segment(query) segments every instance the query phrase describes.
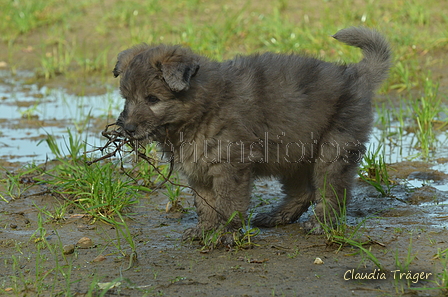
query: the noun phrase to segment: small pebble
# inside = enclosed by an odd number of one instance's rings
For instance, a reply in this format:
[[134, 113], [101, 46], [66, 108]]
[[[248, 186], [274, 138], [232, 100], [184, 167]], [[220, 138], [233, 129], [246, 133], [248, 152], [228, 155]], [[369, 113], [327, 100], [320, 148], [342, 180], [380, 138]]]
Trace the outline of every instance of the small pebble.
[[318, 257], [314, 260], [314, 264], [319, 265], [324, 264], [323, 260], [321, 258]]
[[79, 231], [94, 230], [96, 229], [96, 226], [92, 225], [78, 225], [77, 228]]
[[10, 228], [15, 229], [18, 227], [16, 224], [12, 224], [11, 222], [10, 227]]
[[70, 244], [68, 245], [64, 245], [63, 248], [63, 254], [67, 255], [70, 254], [74, 253], [75, 247], [75, 245], [74, 244]]
[[107, 259], [106, 257], [102, 255], [99, 255], [93, 259], [93, 262], [99, 262], [103, 261]]
[[94, 247], [93, 241], [89, 238], [87, 237], [83, 237], [77, 242], [76, 247], [77, 247], [81, 249], [86, 249]]

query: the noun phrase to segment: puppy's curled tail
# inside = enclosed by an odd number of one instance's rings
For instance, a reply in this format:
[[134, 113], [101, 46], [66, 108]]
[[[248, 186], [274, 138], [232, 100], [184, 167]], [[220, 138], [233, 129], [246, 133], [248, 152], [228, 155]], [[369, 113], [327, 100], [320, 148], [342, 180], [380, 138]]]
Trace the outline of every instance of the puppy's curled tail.
[[363, 52], [364, 58], [360, 63], [353, 65], [358, 69], [358, 73], [362, 76], [366, 75], [365, 79], [375, 86], [379, 85], [383, 80], [387, 78], [388, 73], [391, 63], [391, 50], [389, 44], [383, 36], [379, 33], [377, 31], [362, 27], [352, 27], [344, 29], [337, 32], [333, 37], [338, 40], [349, 45], [361, 48]]

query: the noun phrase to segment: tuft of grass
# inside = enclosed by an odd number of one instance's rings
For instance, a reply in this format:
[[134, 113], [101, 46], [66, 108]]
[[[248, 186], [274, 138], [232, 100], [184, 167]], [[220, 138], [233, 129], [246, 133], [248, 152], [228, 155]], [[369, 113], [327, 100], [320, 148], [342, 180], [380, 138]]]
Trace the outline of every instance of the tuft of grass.
[[[117, 249], [121, 254], [123, 258], [127, 258], [129, 261], [127, 266], [124, 270], [129, 270], [138, 262], [137, 255], [137, 249], [136, 244], [128, 226], [123, 217], [121, 213], [117, 211], [116, 213], [120, 221], [114, 220], [110, 220], [110, 223], [114, 225], [116, 232], [116, 241], [113, 241]], [[121, 241], [121, 235], [125, 239], [131, 251], [126, 253], [126, 249]]]
[[[325, 216], [322, 222], [319, 217], [315, 215], [318, 220], [320, 226], [324, 232], [327, 240], [327, 245], [335, 244], [339, 245], [339, 249], [347, 245], [357, 248], [360, 254], [374, 263], [379, 269], [383, 269], [381, 263], [378, 259], [367, 246], [371, 245], [372, 241], [369, 239], [366, 241], [361, 241], [359, 232], [368, 218], [365, 218], [351, 230], [348, 226], [346, 212], [346, 196], [344, 193], [344, 197], [340, 200], [339, 211], [336, 211], [328, 202], [324, 207], [333, 213], [333, 219], [327, 219]], [[321, 196], [325, 204], [326, 198], [325, 200], [326, 186], [321, 191]], [[331, 184], [330, 186], [334, 192], [334, 189]]]
[[[396, 250], [395, 257], [395, 263], [396, 269], [400, 270], [402, 272], [407, 272], [411, 270], [410, 267], [411, 263], [413, 262], [417, 255], [416, 254], [412, 255], [412, 235], [411, 233], [410, 241], [407, 250], [405, 258], [401, 261], [399, 258], [398, 250]], [[394, 280], [396, 292], [399, 293], [403, 294], [405, 288], [403, 287], [401, 279], [397, 278], [394, 279]], [[411, 288], [411, 279], [406, 279], [407, 288]]]
[[[201, 251], [208, 252], [206, 251], [211, 251], [223, 245], [221, 241], [223, 237], [232, 236], [234, 244], [233, 248], [238, 250], [243, 249], [248, 249], [258, 245], [252, 241], [254, 237], [258, 235], [260, 231], [257, 227], [250, 227], [250, 221], [252, 214], [248, 217], [247, 223], [244, 219], [243, 215], [240, 212], [236, 211], [232, 213], [226, 224], [215, 230], [207, 231], [209, 232], [204, 231], [202, 237], [201, 242], [202, 246]], [[238, 216], [242, 223], [242, 227], [238, 229], [238, 231], [231, 233], [226, 231], [226, 227], [230, 225], [231, 222]]]
[[168, 197], [169, 200], [166, 206], [166, 212], [177, 212], [175, 211], [183, 212], [184, 210], [183, 206], [182, 206], [180, 194], [181, 192], [181, 186], [170, 183], [165, 183], [164, 185], [166, 190], [163, 194]]
[[259, 228], [250, 226], [250, 222], [253, 214], [249, 214], [247, 221], [245, 220], [240, 212], [234, 212], [230, 219], [229, 217], [229, 222], [232, 221], [233, 217], [238, 214], [239, 218], [240, 219], [242, 223], [242, 227], [239, 229], [239, 233], [235, 233], [233, 234], [235, 245], [237, 249], [247, 249], [252, 248], [259, 245], [252, 241], [253, 238], [257, 236], [260, 232]]
[[33, 205], [39, 212], [43, 214], [47, 217], [47, 221], [56, 222], [60, 222], [65, 220], [66, 219], [67, 209], [70, 204], [70, 203], [65, 201], [63, 202], [58, 201], [60, 200], [56, 200], [57, 204], [53, 205], [53, 210], [50, 210], [45, 207], [40, 207], [33, 203]]
[[366, 182], [375, 188], [382, 196], [386, 196], [390, 195], [390, 192], [394, 185], [393, 184], [389, 177], [387, 166], [385, 162], [384, 150], [381, 144], [376, 149], [372, 150], [369, 148], [368, 152], [364, 156], [360, 169], [358, 172], [359, 177]]
[[[425, 80], [424, 84], [423, 95], [412, 102], [411, 108], [412, 108], [411, 112], [416, 122], [416, 129], [415, 133], [418, 141], [417, 147], [421, 150], [422, 157], [426, 159], [430, 156], [431, 152], [435, 150], [438, 141], [436, 136], [435, 125], [438, 121], [440, 115], [443, 111], [442, 101], [440, 96], [438, 94], [439, 83], [433, 82], [429, 74]], [[446, 122], [439, 127], [438, 128], [440, 129], [447, 124]]]
[[0, 181], [1, 182], [6, 183], [6, 188], [4, 193], [0, 193], [0, 199], [5, 202], [9, 202], [8, 196], [12, 199], [18, 199], [22, 198], [25, 192], [37, 184], [35, 178], [43, 173], [40, 167], [30, 164], [17, 171], [16, 173], [9, 171], [2, 167], [1, 167], [4, 172], [4, 176]]
[[144, 188], [134, 184], [133, 180], [116, 174], [118, 168], [112, 163], [85, 165], [87, 164], [72, 164], [65, 162], [58, 167], [57, 174], [52, 174], [52, 179], [48, 183], [54, 186], [53, 192], [58, 193], [77, 206], [95, 217], [107, 221], [116, 214], [123, 211], [128, 207], [137, 203], [141, 192]]
[[86, 148], [86, 142], [80, 139], [77, 134], [73, 134], [71, 130], [67, 128], [67, 132], [68, 140], [64, 137], [64, 142], [66, 151], [61, 148], [57, 142], [55, 137], [47, 133], [47, 137], [43, 140], [42, 140], [36, 145], [39, 145], [44, 142], [45, 142], [50, 150], [55, 156], [57, 160], [78, 163], [86, 160], [85, 156]]
[[110, 162], [98, 163], [87, 165], [86, 161], [85, 150], [85, 144], [68, 130], [69, 139], [66, 147], [68, 151], [67, 155], [64, 154], [52, 136], [48, 136], [46, 140], [48, 146], [55, 155], [60, 164], [47, 174], [52, 178], [45, 182], [52, 186], [52, 191], [59, 194], [71, 203], [82, 209], [96, 218], [107, 221], [111, 220], [113, 216], [120, 213], [130, 206], [137, 203], [142, 191], [147, 191], [147, 188], [136, 184], [133, 178], [121, 174], [117, 174], [120, 168], [115, 164]]
[[436, 275], [437, 279], [435, 281], [437, 286], [442, 289], [446, 294], [448, 291], [448, 248], [443, 250], [439, 249], [438, 250], [436, 255], [435, 258], [440, 260], [441, 264], [442, 267], [440, 272]]
[[42, 50], [41, 59], [40, 57], [41, 67], [41, 75], [47, 80], [56, 76], [67, 73], [69, 70], [75, 57], [76, 41], [69, 42], [62, 37], [54, 42], [50, 47], [45, 46]]

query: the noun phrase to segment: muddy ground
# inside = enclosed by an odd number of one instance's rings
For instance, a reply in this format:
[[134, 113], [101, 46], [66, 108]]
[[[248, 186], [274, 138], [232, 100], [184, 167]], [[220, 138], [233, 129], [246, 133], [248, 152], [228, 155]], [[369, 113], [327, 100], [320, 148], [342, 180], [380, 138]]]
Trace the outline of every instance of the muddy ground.
[[[356, 247], [328, 245], [325, 236], [307, 235], [300, 226], [300, 222], [283, 227], [264, 229], [251, 240], [257, 245], [250, 249], [204, 249], [197, 243], [181, 243], [182, 230], [196, 224], [196, 217], [190, 195], [184, 192], [182, 203], [187, 212], [166, 212], [167, 197], [162, 192], [150, 194], [129, 210], [127, 222], [136, 245], [137, 258], [130, 262], [131, 250], [123, 238], [118, 248], [117, 231], [113, 226], [86, 217], [76, 208], [69, 208], [63, 219], [38, 224], [39, 209], [52, 210], [60, 198], [46, 194], [47, 185], [33, 186], [21, 199], [1, 201], [0, 224], [1, 268], [0, 272], [1, 288], [6, 296], [56, 296], [67, 291], [76, 296], [313, 296], [395, 296], [399, 295], [424, 296], [447, 296], [447, 291], [442, 289], [420, 290], [439, 286], [442, 269], [447, 269], [444, 259], [436, 256], [437, 252], [448, 247], [447, 229], [448, 224], [447, 207], [448, 192], [435, 189], [447, 183], [447, 175], [429, 168], [425, 163], [407, 162], [396, 166], [399, 173], [393, 179], [424, 177], [435, 181], [433, 185], [410, 189], [404, 182], [392, 190], [391, 197], [380, 197], [374, 188], [361, 181], [357, 181], [353, 200], [347, 209], [348, 235], [357, 226], [362, 226], [353, 239], [367, 243], [363, 245], [381, 262], [381, 270]], [[256, 181], [252, 211], [267, 211], [281, 199], [278, 183], [271, 180]], [[46, 230], [44, 237], [56, 249], [39, 248], [34, 235], [40, 226]], [[64, 246], [75, 244], [85, 236], [94, 242], [86, 248], [79, 246], [67, 255], [63, 255]], [[97, 283], [116, 286], [102, 295]], [[58, 265], [70, 272], [64, 277], [53, 269]], [[373, 280], [353, 279], [367, 273]], [[324, 263], [316, 265], [315, 258], [320, 258]], [[400, 276], [414, 278], [410, 280], [399, 280]]]
[[[148, 194], [127, 211], [126, 222], [135, 244], [136, 255], [120, 232], [111, 225], [91, 218], [75, 207], [68, 208], [61, 219], [53, 220], [43, 210], [53, 211], [65, 202], [59, 197], [48, 193], [47, 185], [34, 185], [17, 200], [5, 195], [6, 182], [0, 183], [0, 245], [0, 295], [5, 296], [400, 296], [447, 296], [448, 268], [446, 256], [439, 257], [438, 252], [448, 249], [448, 160], [446, 155], [439, 155], [436, 164], [443, 169], [437, 170], [423, 162], [403, 162], [391, 165], [390, 176], [397, 183], [388, 197], [381, 197], [373, 187], [357, 179], [353, 199], [347, 209], [347, 236], [353, 234], [353, 239], [362, 243], [368, 253], [349, 245], [328, 244], [326, 235], [307, 235], [301, 227], [301, 222], [281, 227], [263, 230], [251, 239], [255, 245], [251, 249], [223, 248], [210, 250], [197, 243], [182, 243], [181, 238], [183, 230], [194, 225], [197, 220], [189, 192], [183, 193], [182, 205], [187, 212], [166, 212], [168, 199], [163, 191]], [[46, 38], [46, 26], [29, 35], [18, 38], [15, 52], [11, 52], [6, 43], [0, 43], [0, 61], [15, 60], [17, 69], [35, 70], [40, 64], [37, 48]], [[81, 81], [75, 72], [71, 80], [61, 76], [49, 81], [33, 77], [29, 83], [54, 88], [67, 88], [73, 93], [103, 93], [107, 91], [105, 80], [113, 80], [112, 76], [95, 80], [90, 76]], [[67, 35], [75, 35], [97, 49], [117, 41], [115, 37], [127, 31], [111, 32], [100, 38], [91, 32], [91, 20], [98, 19], [103, 10], [88, 10], [82, 22], [73, 27]], [[283, 197], [276, 181], [262, 180], [256, 182], [251, 209], [254, 213], [271, 209]], [[446, 73], [447, 52], [440, 50], [431, 54], [437, 62], [429, 69], [440, 84], [439, 92], [447, 103], [448, 77]], [[12, 154], [0, 161], [0, 167], [14, 172], [24, 164], [7, 163], [17, 157]], [[0, 135], [15, 122], [2, 115], [0, 121]], [[85, 245], [75, 245], [83, 238], [89, 238], [91, 242], [84, 240]], [[369, 252], [378, 260], [377, 266], [368, 256]], [[23, 180], [23, 187], [33, 180]], [[39, 119], [28, 119], [26, 125]], [[66, 125], [62, 120], [53, 125]], [[102, 1], [108, 6], [113, 1]], [[387, 101], [385, 96], [376, 99]], [[318, 1], [309, 4], [319, 6]], [[86, 87], [84, 80], [91, 82]], [[444, 289], [439, 288], [444, 281]]]

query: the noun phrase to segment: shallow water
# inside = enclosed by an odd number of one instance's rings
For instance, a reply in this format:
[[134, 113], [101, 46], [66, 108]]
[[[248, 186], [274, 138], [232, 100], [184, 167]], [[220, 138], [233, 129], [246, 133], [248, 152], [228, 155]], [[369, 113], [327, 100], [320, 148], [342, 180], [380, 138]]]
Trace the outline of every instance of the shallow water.
[[121, 99], [117, 92], [111, 92], [105, 95], [93, 96], [77, 96], [68, 94], [62, 90], [54, 89], [40, 88], [36, 85], [25, 85], [27, 73], [22, 73], [17, 77], [11, 77], [5, 72], [0, 72], [0, 157], [6, 159], [23, 163], [34, 162], [38, 163], [45, 161], [47, 157], [52, 158], [51, 151], [45, 142], [39, 143], [49, 135], [54, 136], [60, 148], [65, 149], [68, 136], [67, 129], [71, 130], [73, 135], [79, 133], [80, 139], [92, 146], [100, 146], [103, 142], [99, 133], [107, 122], [112, 123], [119, 112]]

